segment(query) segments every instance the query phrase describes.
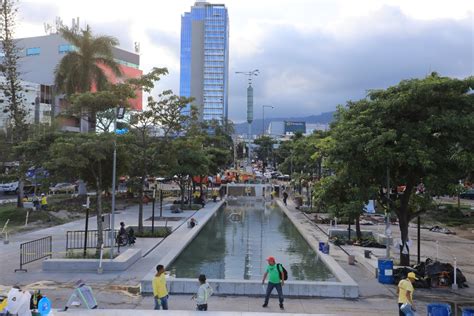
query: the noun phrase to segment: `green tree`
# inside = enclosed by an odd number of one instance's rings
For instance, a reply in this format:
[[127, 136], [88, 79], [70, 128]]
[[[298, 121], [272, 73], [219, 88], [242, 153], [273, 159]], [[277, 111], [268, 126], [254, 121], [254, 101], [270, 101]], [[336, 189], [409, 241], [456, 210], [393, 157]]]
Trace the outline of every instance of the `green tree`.
[[263, 162], [264, 166], [267, 166], [269, 162], [273, 160], [273, 145], [276, 143], [274, 139], [268, 136], [262, 136], [258, 138], [254, 141], [254, 145], [258, 145], [258, 148], [255, 150], [257, 155], [259, 159]]
[[[84, 180], [96, 191], [97, 205], [97, 213], [98, 247], [103, 243], [103, 237], [102, 233], [103, 229], [101, 215], [102, 217], [102, 192], [106, 191], [110, 188], [112, 180], [112, 162], [114, 143], [112, 134], [105, 133], [100, 135], [92, 134], [66, 134], [56, 139], [49, 149], [50, 160], [45, 165], [53, 176], [71, 179], [79, 178]], [[119, 174], [128, 169], [127, 165], [130, 160], [127, 157], [127, 152], [120, 142], [117, 148], [117, 173]]]
[[[70, 51], [62, 58], [55, 71], [55, 85], [58, 91], [64, 93], [68, 97], [76, 93], [82, 93], [91, 91], [94, 86], [98, 91], [106, 90], [108, 84], [108, 79], [104, 70], [106, 68], [110, 70], [115, 76], [121, 76], [121, 71], [119, 65], [114, 59], [112, 48], [119, 44], [116, 38], [108, 36], [94, 36], [88, 24], [86, 28], [78, 32], [73, 29], [63, 27], [60, 31], [61, 36], [72, 45], [76, 48]], [[85, 107], [81, 113], [81, 118], [95, 123], [95, 113]]]
[[0, 81], [0, 87], [7, 101], [3, 107], [3, 112], [8, 114], [9, 120], [10, 138], [13, 143], [19, 142], [25, 139], [27, 134], [27, 123], [26, 119], [28, 114], [28, 110], [25, 104], [26, 100], [23, 93], [23, 88], [18, 69], [18, 61], [20, 57], [20, 51], [14, 40], [14, 32], [16, 21], [16, 16], [17, 12], [16, 1], [9, 0], [1, 1], [0, 8], [0, 40], [3, 54], [2, 61], [0, 68], [4, 78]]
[[[425, 78], [405, 80], [396, 85], [385, 90], [374, 90], [369, 92], [367, 98], [356, 102], [350, 102], [344, 107], [339, 107], [331, 130], [332, 146], [329, 152], [329, 157], [337, 167], [336, 175], [345, 170], [345, 178], [359, 187], [377, 187], [379, 199], [389, 212], [393, 211], [398, 217], [402, 240], [400, 262], [403, 266], [409, 263], [408, 234], [408, 226], [410, 221], [426, 210], [426, 203], [419, 203], [416, 190], [420, 183], [425, 184], [427, 197], [436, 192], [447, 192], [450, 185], [467, 176], [472, 171], [472, 165], [463, 164], [459, 161], [470, 161], [465, 157], [472, 157], [472, 153], [468, 153], [474, 136], [474, 96], [467, 93], [474, 85], [474, 77], [462, 80], [442, 77], [434, 73]], [[366, 200], [364, 189], [358, 196], [357, 200]], [[389, 183], [390, 197], [387, 199], [387, 179]], [[396, 190], [403, 185], [404, 190]]]
[[169, 152], [171, 153], [170, 158], [168, 161], [168, 168], [169, 176], [176, 177], [181, 193], [181, 208], [184, 209], [184, 201], [186, 188], [191, 182], [193, 176], [204, 175], [208, 173], [209, 160], [201, 144], [197, 143], [192, 139], [182, 138], [178, 138], [173, 141], [171, 150]]

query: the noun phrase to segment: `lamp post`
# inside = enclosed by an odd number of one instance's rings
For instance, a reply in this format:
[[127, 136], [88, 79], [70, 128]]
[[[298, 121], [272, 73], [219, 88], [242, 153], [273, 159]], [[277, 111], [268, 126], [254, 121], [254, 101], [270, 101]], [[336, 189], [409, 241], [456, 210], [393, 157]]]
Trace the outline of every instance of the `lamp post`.
[[274, 106], [268, 105], [262, 105], [262, 136], [265, 136], [265, 108], [270, 108], [274, 109]]
[[247, 89], [247, 111], [248, 133], [248, 166], [251, 166], [251, 147], [250, 149], [251, 143], [251, 125], [253, 121], [253, 96], [252, 77], [254, 76], [258, 76], [260, 70], [256, 69], [255, 70], [244, 72], [236, 72], [236, 74], [242, 74], [248, 76], [248, 83], [249, 85]]
[[117, 119], [124, 119], [125, 109], [124, 107], [117, 106], [114, 119], [114, 131], [113, 154], [113, 161], [112, 184], [111, 219], [110, 227], [111, 229], [110, 233], [111, 245], [111, 255], [110, 257], [112, 261], [114, 256], [115, 232], [115, 207], [116, 185], [116, 160], [117, 152], [116, 154], [117, 142]]

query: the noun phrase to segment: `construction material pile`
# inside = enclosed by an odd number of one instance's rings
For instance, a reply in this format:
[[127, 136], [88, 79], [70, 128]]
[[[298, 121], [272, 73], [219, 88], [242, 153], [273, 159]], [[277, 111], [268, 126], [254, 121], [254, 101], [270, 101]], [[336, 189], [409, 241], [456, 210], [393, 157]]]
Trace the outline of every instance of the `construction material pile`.
[[[394, 269], [394, 274], [395, 284], [397, 284], [400, 280], [405, 278], [409, 272], [414, 272], [419, 280], [415, 280], [414, 287], [417, 288], [434, 288], [451, 287], [454, 283], [454, 267], [449, 263], [444, 263], [427, 258], [425, 262], [409, 267], [403, 267]], [[456, 282], [459, 288], [468, 287], [466, 278], [458, 267], [456, 270]]]

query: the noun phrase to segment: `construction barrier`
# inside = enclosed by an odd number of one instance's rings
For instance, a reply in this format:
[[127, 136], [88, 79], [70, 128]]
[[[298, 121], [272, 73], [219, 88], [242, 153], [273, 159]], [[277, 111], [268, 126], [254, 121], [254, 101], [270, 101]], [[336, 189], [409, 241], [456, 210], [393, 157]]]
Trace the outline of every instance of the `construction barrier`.
[[20, 271], [28, 272], [22, 267], [29, 263], [48, 257], [52, 258], [52, 236], [46, 236], [48, 237], [41, 238], [36, 240], [30, 241], [20, 244], [20, 268], [15, 270], [15, 272]]

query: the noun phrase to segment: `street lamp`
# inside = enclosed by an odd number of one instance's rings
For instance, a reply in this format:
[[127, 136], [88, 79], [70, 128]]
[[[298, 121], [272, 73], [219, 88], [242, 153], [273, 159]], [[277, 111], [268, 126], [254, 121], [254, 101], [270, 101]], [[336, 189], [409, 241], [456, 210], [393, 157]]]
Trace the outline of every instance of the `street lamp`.
[[113, 259], [114, 255], [115, 232], [114, 227], [115, 229], [115, 212], [116, 180], [116, 160], [117, 152], [116, 154], [117, 142], [117, 119], [123, 119], [125, 112], [125, 108], [121, 106], [117, 106], [115, 110], [114, 123], [114, 131], [113, 154], [113, 163], [112, 182], [112, 186], [111, 217], [111, 221], [110, 226], [111, 230], [109, 235], [111, 240], [111, 254], [110, 258]]
[[265, 136], [265, 108], [270, 108], [274, 109], [274, 106], [268, 105], [262, 105], [262, 136]]

